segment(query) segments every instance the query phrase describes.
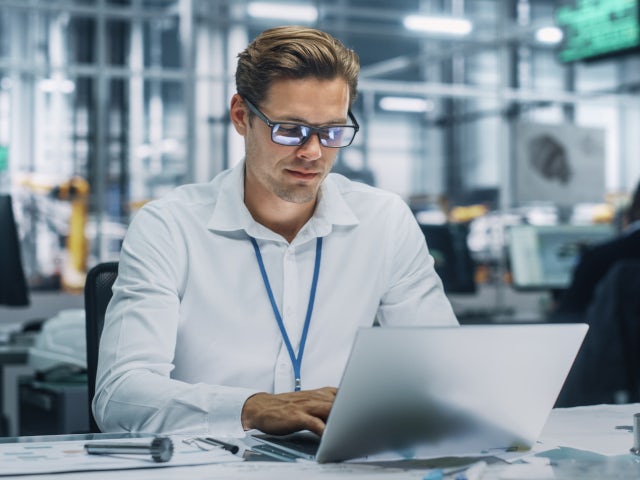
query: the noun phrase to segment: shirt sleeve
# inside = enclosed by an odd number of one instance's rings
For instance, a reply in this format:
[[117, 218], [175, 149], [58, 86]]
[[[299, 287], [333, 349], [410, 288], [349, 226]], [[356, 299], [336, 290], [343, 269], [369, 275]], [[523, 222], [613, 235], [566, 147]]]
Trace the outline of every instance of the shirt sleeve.
[[165, 209], [161, 211], [151, 203], [138, 213], [129, 227], [121, 252], [118, 277], [113, 288], [113, 296], [106, 313], [104, 329], [101, 337], [95, 395], [93, 409], [96, 421], [103, 432], [212, 433], [240, 436], [244, 434], [240, 418], [242, 408], [247, 398], [257, 392], [253, 390], [200, 383], [191, 384], [171, 378], [179, 320], [180, 303], [187, 259], [184, 241], [179, 240], [182, 233]]
[[389, 281], [377, 314], [377, 321], [382, 325], [420, 325], [437, 326], [458, 325], [458, 321], [444, 292], [442, 282], [434, 269], [434, 260], [429, 253], [427, 243], [423, 234], [413, 215], [406, 204], [398, 198], [393, 208], [388, 209], [386, 246], [388, 263], [386, 267]]

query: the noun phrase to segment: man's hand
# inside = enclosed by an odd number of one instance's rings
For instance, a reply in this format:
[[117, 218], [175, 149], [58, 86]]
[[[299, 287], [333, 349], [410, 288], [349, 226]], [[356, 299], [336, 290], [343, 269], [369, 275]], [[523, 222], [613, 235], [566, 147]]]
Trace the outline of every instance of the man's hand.
[[248, 398], [244, 405], [241, 416], [242, 425], [245, 430], [256, 429], [272, 434], [287, 434], [302, 430], [309, 430], [319, 435], [323, 433], [328, 416], [337, 392], [335, 387], [325, 387], [320, 389], [279, 394], [258, 393]]

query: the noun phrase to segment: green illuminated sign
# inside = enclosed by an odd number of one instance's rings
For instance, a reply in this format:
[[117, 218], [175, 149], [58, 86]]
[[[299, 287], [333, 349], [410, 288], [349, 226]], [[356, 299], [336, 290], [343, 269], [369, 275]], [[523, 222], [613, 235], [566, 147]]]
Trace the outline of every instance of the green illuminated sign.
[[9, 150], [7, 146], [0, 145], [0, 172], [4, 171], [8, 169], [8, 150]]
[[559, 52], [560, 61], [567, 62], [599, 57], [640, 46], [640, 27], [638, 5], [638, 0], [576, 0], [570, 5], [564, 5], [558, 8], [555, 15], [557, 25], [563, 30], [564, 36], [563, 44]]

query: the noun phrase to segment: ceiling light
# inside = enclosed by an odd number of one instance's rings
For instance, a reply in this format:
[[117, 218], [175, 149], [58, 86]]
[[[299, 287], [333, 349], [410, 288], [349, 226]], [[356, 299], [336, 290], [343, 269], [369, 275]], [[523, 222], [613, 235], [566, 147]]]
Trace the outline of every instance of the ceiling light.
[[60, 93], [69, 94], [75, 92], [75, 84], [72, 80], [57, 78], [47, 78], [39, 81], [39, 88], [42, 92], [49, 93]]
[[468, 35], [472, 30], [473, 26], [470, 21], [462, 18], [444, 17], [435, 17], [416, 15], [408, 15], [403, 21], [405, 28], [412, 30], [424, 31], [429, 32], [456, 35]]
[[299, 21], [312, 23], [316, 21], [318, 16], [318, 11], [316, 7], [309, 5], [301, 5], [286, 3], [250, 2], [247, 7], [247, 11], [250, 16], [256, 18], [275, 19], [282, 20]]
[[556, 44], [562, 41], [563, 33], [561, 29], [556, 27], [542, 27], [537, 30], [535, 34], [536, 41], [547, 44]]
[[384, 97], [380, 99], [379, 104], [380, 108], [386, 111], [406, 112], [421, 113], [433, 110], [434, 106], [432, 101], [421, 98], [399, 97], [392, 97]]

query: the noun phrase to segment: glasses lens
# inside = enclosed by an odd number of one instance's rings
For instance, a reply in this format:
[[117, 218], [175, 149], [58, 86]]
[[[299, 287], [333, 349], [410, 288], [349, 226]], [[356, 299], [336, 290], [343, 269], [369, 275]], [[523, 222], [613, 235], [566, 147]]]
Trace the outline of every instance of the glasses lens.
[[341, 126], [339, 127], [328, 127], [321, 130], [320, 137], [322, 145], [328, 147], [337, 148], [347, 146], [350, 144], [354, 137], [355, 133], [355, 129], [348, 126]]
[[275, 124], [272, 129], [272, 138], [275, 143], [288, 146], [296, 146], [302, 144], [308, 137], [310, 133], [310, 129], [306, 126], [294, 124]]
[[339, 148], [347, 146], [352, 142], [356, 132], [356, 128], [349, 126], [327, 127], [317, 129], [313, 129], [305, 125], [277, 123], [272, 126], [272, 140], [278, 144], [288, 146], [298, 146], [305, 143], [313, 132], [318, 132], [320, 141], [323, 146], [333, 148]]

